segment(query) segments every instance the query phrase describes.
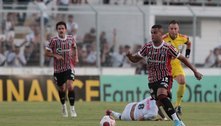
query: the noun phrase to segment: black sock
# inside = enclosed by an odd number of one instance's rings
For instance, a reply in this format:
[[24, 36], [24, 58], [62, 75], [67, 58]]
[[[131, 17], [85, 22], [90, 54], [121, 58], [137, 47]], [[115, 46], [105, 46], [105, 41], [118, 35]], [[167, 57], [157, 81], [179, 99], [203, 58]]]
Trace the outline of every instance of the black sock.
[[63, 104], [65, 103], [66, 92], [59, 91], [60, 102]]
[[68, 91], [68, 95], [70, 104], [72, 106], [74, 106], [75, 100], [75, 94], [74, 90], [70, 90], [72, 91]]
[[166, 95], [159, 95], [158, 97], [158, 101], [159, 99], [160, 101], [163, 105], [163, 107], [168, 116], [171, 120], [173, 120], [171, 115], [175, 113], [175, 110], [171, 102], [167, 97]]

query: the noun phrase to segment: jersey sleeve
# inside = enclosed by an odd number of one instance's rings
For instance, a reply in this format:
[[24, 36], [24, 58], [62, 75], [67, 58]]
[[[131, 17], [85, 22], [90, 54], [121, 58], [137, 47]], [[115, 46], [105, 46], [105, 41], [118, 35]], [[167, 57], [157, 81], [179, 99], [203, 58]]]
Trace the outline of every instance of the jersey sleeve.
[[179, 57], [180, 53], [174, 46], [170, 45], [169, 46], [169, 52], [168, 50], [169, 55], [170, 55], [175, 58]]
[[147, 52], [148, 51], [147, 48], [146, 43], [141, 49], [141, 50], [138, 51], [138, 55], [142, 57], [148, 56], [147, 55], [146, 51]]
[[189, 37], [187, 35], [181, 34], [179, 35], [182, 37], [183, 41], [182, 40], [183, 43], [181, 44], [187, 44], [188, 40], [189, 42]]

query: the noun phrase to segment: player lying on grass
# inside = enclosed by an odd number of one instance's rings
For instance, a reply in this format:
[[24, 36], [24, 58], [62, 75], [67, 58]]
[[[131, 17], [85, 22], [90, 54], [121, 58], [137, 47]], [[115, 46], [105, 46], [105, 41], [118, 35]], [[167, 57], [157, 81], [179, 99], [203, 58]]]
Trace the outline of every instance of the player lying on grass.
[[146, 120], [159, 120], [157, 117], [159, 111], [159, 115], [162, 119], [161, 120], [168, 120], [161, 111], [158, 107], [155, 100], [150, 97], [148, 97], [141, 101], [137, 102], [135, 102], [127, 104], [122, 113], [119, 113], [108, 109], [106, 113], [110, 113], [117, 119], [128, 121], [129, 120], [139, 121]]

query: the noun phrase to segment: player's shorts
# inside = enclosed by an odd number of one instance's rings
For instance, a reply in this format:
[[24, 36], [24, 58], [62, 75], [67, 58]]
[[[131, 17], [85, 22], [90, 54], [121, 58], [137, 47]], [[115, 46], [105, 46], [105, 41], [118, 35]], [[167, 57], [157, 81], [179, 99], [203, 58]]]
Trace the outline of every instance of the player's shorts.
[[177, 60], [179, 59], [175, 59], [171, 61], [172, 70], [172, 74], [173, 78], [174, 78], [179, 75], [181, 75], [185, 76], [185, 73], [182, 66], [180, 61]]
[[130, 113], [133, 105], [137, 103], [135, 102], [133, 103], [131, 103], [127, 104], [123, 111], [121, 116], [121, 120], [126, 120], [124, 121], [132, 120], [130, 116]]
[[75, 76], [75, 74], [74, 70], [69, 69], [69, 70], [59, 73], [54, 73], [54, 79], [55, 83], [59, 86], [61, 86], [68, 80], [74, 80]]
[[171, 98], [171, 91], [173, 80], [174, 79], [170, 76], [167, 76], [163, 78], [162, 79], [155, 82], [151, 83], [148, 84], [150, 91], [151, 97], [155, 99], [156, 101], [157, 99], [157, 91], [159, 88], [163, 88], [167, 89], [168, 93], [168, 97]]

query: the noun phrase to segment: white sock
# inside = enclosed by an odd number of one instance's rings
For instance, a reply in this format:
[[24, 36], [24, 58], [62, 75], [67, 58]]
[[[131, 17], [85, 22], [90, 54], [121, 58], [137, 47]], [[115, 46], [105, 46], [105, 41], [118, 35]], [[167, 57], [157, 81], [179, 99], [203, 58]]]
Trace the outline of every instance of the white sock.
[[62, 104], [62, 108], [66, 109], [66, 104]]
[[75, 107], [74, 106], [70, 106], [71, 111], [72, 110], [75, 110]]
[[172, 120], [179, 120], [179, 118], [178, 118], [176, 113], [175, 113], [170, 116], [174, 119]]
[[118, 119], [120, 119], [121, 113], [115, 112], [116, 111], [112, 111], [114, 117]]

